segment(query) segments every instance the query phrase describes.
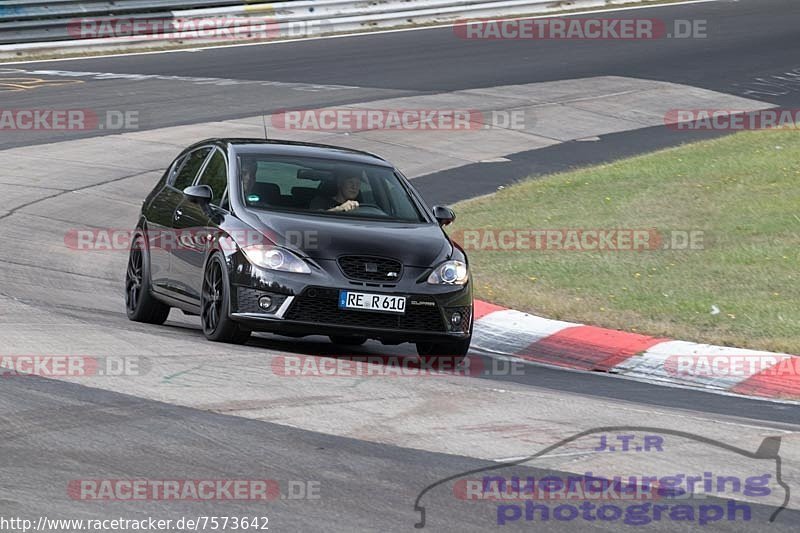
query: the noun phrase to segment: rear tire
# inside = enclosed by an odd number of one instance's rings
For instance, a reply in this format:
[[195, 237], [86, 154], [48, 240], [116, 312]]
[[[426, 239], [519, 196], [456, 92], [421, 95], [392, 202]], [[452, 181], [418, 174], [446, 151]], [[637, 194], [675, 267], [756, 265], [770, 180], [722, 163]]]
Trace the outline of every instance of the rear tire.
[[337, 345], [352, 346], [358, 346], [362, 345], [367, 341], [367, 337], [363, 336], [329, 336], [332, 343]]
[[131, 246], [125, 280], [126, 312], [128, 318], [132, 321], [161, 325], [166, 321], [170, 311], [170, 307], [154, 298], [151, 293], [150, 280], [150, 263], [146, 244], [142, 234], [136, 233]]
[[471, 336], [463, 340], [448, 342], [428, 342], [416, 343], [417, 352], [421, 360], [435, 364], [445, 362], [450, 363], [454, 366], [458, 366], [465, 358], [468, 353], [471, 340]]
[[201, 295], [201, 321], [204, 334], [209, 341], [242, 344], [250, 337], [251, 331], [241, 326], [229, 318], [230, 300], [230, 286], [225, 265], [218, 253], [209, 258], [204, 273]]

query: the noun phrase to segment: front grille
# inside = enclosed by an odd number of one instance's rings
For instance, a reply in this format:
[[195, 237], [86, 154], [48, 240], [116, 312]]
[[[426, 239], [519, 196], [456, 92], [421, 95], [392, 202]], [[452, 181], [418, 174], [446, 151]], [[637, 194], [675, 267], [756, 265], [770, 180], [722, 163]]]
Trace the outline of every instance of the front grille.
[[345, 256], [339, 258], [337, 262], [344, 275], [349, 278], [363, 281], [384, 282], [394, 283], [400, 279], [402, 271], [402, 264], [396, 260], [365, 256]]
[[339, 292], [337, 289], [319, 288], [310, 288], [296, 298], [286, 315], [285, 319], [323, 324], [353, 326], [357, 327], [438, 332], [446, 331], [445, 326], [438, 306], [411, 305], [411, 300], [420, 301], [434, 301], [423, 297], [414, 297], [410, 298], [404, 315], [338, 309]]

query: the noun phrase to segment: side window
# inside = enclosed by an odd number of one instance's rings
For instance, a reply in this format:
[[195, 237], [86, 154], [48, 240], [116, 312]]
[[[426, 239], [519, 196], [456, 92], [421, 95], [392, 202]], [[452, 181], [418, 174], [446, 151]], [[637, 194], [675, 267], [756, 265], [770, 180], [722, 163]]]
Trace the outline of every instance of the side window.
[[202, 165], [212, 148], [208, 147], [204, 147], [190, 153], [185, 160], [182, 167], [178, 172], [173, 185], [177, 189], [182, 190], [192, 185], [196, 176]]
[[211, 203], [219, 206], [227, 187], [227, 167], [225, 158], [220, 151], [215, 151], [204, 171], [197, 185], [209, 185], [213, 192], [213, 197]]
[[407, 193], [398, 181], [390, 181], [386, 180], [386, 191], [387, 199], [389, 204], [390, 212], [397, 217], [410, 220], [415, 218], [419, 220], [421, 219], [419, 214], [410, 200]]
[[168, 183], [173, 184], [178, 173], [181, 169], [189, 154], [185, 154], [174, 161], [172, 165], [167, 169], [168, 175]]

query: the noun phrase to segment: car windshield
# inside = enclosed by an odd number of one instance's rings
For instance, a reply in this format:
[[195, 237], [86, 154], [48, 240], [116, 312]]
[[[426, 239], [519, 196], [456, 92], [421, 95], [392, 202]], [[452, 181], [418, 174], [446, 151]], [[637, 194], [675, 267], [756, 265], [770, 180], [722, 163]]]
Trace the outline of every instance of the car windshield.
[[381, 166], [318, 158], [275, 156], [259, 154], [239, 156], [240, 181], [245, 205], [250, 208], [269, 210], [289, 211], [348, 218], [371, 219], [420, 223], [426, 221], [405, 187], [393, 169]]

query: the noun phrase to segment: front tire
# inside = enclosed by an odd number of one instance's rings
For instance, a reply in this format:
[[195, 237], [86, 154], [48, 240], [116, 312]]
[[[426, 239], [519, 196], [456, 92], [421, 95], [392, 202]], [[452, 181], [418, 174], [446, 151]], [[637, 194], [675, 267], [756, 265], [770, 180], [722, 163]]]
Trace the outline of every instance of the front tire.
[[128, 318], [132, 321], [161, 325], [166, 321], [170, 311], [170, 307], [154, 298], [151, 293], [150, 282], [150, 264], [145, 241], [142, 234], [137, 233], [131, 246], [125, 280], [126, 312]]
[[219, 254], [214, 254], [209, 259], [205, 268], [201, 294], [201, 320], [203, 332], [207, 339], [216, 342], [223, 342], [237, 344], [243, 344], [250, 336], [251, 332], [229, 318], [230, 300], [230, 286], [225, 265]]

